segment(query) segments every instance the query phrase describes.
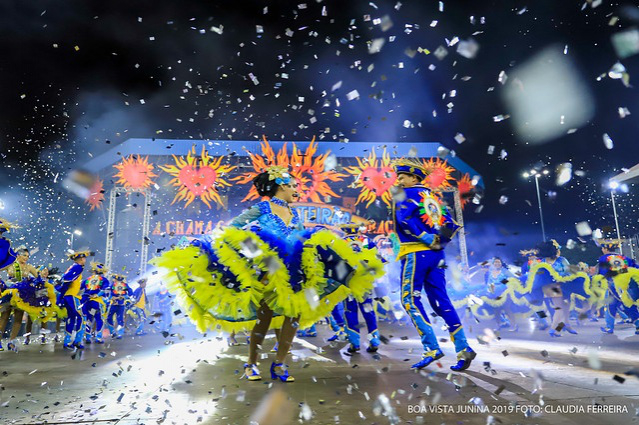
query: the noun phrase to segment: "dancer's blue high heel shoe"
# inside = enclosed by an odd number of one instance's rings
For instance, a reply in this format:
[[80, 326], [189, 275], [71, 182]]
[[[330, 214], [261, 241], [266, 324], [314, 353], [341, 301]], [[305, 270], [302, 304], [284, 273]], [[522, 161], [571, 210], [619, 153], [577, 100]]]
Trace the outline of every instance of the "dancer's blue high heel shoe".
[[270, 369], [271, 375], [272, 380], [280, 380], [283, 382], [293, 382], [295, 381], [294, 377], [290, 376], [288, 371], [287, 366], [282, 363], [277, 363], [273, 362]]
[[259, 371], [256, 365], [255, 364], [251, 364], [245, 363], [244, 366], [244, 374], [246, 378], [250, 381], [257, 381], [262, 379]]
[[563, 336], [559, 332], [554, 329], [552, 329], [549, 331], [549, 335], [552, 337], [559, 337]]

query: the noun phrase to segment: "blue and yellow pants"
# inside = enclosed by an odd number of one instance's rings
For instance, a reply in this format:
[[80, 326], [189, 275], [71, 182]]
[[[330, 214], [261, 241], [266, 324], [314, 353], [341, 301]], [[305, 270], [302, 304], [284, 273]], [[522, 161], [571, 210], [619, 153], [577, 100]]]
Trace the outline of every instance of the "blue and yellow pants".
[[88, 339], [91, 334], [94, 321], [96, 325], [96, 336], [100, 341], [102, 338], [102, 332], [104, 324], [103, 318], [105, 314], [106, 308], [105, 304], [93, 299], [89, 299], [84, 302], [82, 309], [85, 317], [85, 332]]
[[[610, 329], [614, 329], [615, 324], [615, 320], [617, 313], [624, 313], [633, 323], [638, 330], [639, 328], [639, 310], [636, 305], [629, 307], [625, 306], [617, 297], [611, 295], [610, 290], [607, 294], [607, 297], [610, 297], [610, 301], [605, 308], [605, 317], [606, 327]], [[613, 286], [611, 290], [615, 290]]]
[[119, 328], [117, 332], [118, 337], [124, 335], [124, 328], [125, 324], [124, 321], [125, 305], [111, 304], [108, 311], [107, 316], [107, 324], [109, 331], [112, 336], [116, 335], [116, 330], [115, 330], [113, 317], [115, 314], [116, 318], [117, 324]]
[[344, 312], [346, 320], [346, 332], [350, 343], [356, 346], [360, 346], [360, 338], [358, 309], [360, 310], [365, 320], [368, 331], [368, 333], [374, 335], [378, 328], [373, 299], [368, 297], [361, 303], [358, 302], [353, 298], [349, 296], [345, 302], [345, 308]]
[[67, 295], [63, 297], [64, 306], [67, 312], [67, 317], [65, 327], [65, 331], [64, 344], [66, 345], [70, 344], [73, 332], [77, 332], [73, 343], [80, 343], [82, 340], [85, 328], [84, 327], [84, 320], [81, 305], [81, 300], [71, 295]]
[[401, 258], [402, 267], [401, 280], [402, 290], [402, 304], [419, 333], [425, 353], [439, 348], [437, 338], [422, 303], [421, 296], [424, 291], [434, 312], [444, 320], [449, 330], [451, 339], [455, 345], [456, 353], [469, 347], [460, 319], [448, 295], [446, 288], [444, 253], [442, 249], [441, 251], [422, 251], [408, 254]]
[[136, 330], [136, 333], [142, 333], [144, 330], [145, 320], [146, 322], [147, 317], [144, 309], [136, 306], [132, 306], [130, 310], [131, 313], [136, 316], [136, 319], [138, 323]]

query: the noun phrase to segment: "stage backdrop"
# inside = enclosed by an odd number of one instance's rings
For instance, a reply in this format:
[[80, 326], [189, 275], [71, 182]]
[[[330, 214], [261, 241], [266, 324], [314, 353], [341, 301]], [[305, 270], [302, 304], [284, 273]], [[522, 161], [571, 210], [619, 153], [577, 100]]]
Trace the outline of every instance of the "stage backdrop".
[[[483, 188], [482, 177], [458, 157], [441, 157], [447, 150], [434, 142], [406, 143], [386, 146], [360, 142], [304, 142], [230, 141], [130, 139], [79, 167], [92, 176], [88, 181], [87, 208], [95, 213], [104, 213], [106, 196], [113, 187], [126, 188], [129, 193], [120, 194], [115, 203], [113, 261], [114, 265], [136, 269], [139, 259], [135, 258], [141, 242], [148, 244], [151, 257], [183, 238], [206, 234], [260, 199], [250, 181], [270, 164], [289, 167], [299, 186], [302, 197], [296, 207], [306, 224], [335, 226], [345, 223], [366, 223], [371, 233], [386, 234], [392, 230], [390, 207], [392, 203], [391, 188], [397, 179], [390, 165], [393, 158], [406, 157], [420, 158], [431, 173], [426, 182], [433, 189], [458, 189], [462, 197], [462, 208], [470, 199], [473, 192]], [[144, 220], [143, 206], [147, 199], [139, 192], [145, 192], [151, 205], [150, 233], [146, 241], [140, 230]], [[449, 203], [453, 207], [452, 197], [448, 197]]]

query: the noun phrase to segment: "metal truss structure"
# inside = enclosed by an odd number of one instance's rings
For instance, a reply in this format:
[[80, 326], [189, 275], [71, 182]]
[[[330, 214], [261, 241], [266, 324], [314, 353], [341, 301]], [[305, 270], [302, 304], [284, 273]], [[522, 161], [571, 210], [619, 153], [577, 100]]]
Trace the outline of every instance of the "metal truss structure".
[[121, 194], [125, 194], [140, 193], [144, 195], [144, 202], [142, 226], [142, 234], [140, 254], [140, 267], [139, 271], [140, 275], [144, 274], [147, 268], [149, 243], [151, 212], [151, 192], [149, 189], [139, 190], [132, 190], [117, 186], [110, 190], [107, 212], [107, 230], [105, 260], [105, 266], [112, 271], [115, 236], [116, 212], [116, 198]]

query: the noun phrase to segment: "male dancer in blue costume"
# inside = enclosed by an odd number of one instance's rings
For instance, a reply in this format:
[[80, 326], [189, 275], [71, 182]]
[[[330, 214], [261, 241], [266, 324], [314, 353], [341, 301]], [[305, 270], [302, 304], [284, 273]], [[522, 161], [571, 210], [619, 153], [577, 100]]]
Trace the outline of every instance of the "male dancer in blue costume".
[[[605, 240], [598, 242], [603, 254], [599, 259], [599, 267], [598, 274], [603, 275], [607, 279], [609, 287], [606, 296], [608, 300], [608, 304], [605, 308], [605, 316], [606, 326], [601, 328], [602, 332], [611, 334], [614, 332], [615, 318], [617, 312], [624, 312], [635, 325], [636, 329], [635, 334], [639, 335], [639, 311], [636, 305], [629, 307], [625, 306], [621, 301], [619, 292], [615, 286], [613, 279], [617, 274], [627, 272], [628, 267], [638, 268], [637, 263], [633, 260], [618, 253], [620, 245], [620, 240], [616, 239]], [[632, 280], [628, 289], [631, 296], [636, 300], [639, 296], [639, 289], [636, 282]]]
[[[62, 277], [62, 282], [55, 288], [62, 297], [63, 303], [67, 313], [64, 342], [64, 349], [85, 348], [82, 343], [85, 330], [84, 320], [81, 307], [81, 297], [80, 293], [81, 289], [83, 268], [90, 253], [87, 251], [78, 251], [68, 256], [75, 263], [69, 267]], [[76, 334], [73, 343], [71, 341], [74, 331]]]
[[139, 286], [135, 290], [132, 295], [134, 304], [131, 307], [131, 311], [136, 317], [137, 322], [138, 320], [138, 325], [136, 329], [135, 334], [139, 336], [145, 335], [144, 327], [146, 319], [147, 319], [145, 310], [147, 301], [146, 291], [145, 291], [147, 280], [146, 278], [143, 278], [138, 281]]
[[[421, 163], [411, 159], [401, 159], [392, 163], [397, 176], [397, 184], [404, 192], [394, 200], [393, 215], [395, 229], [400, 241], [400, 251], [398, 256], [402, 264], [402, 304], [413, 322], [420, 336], [424, 351], [422, 359], [413, 365], [413, 369], [422, 369], [444, 356], [440, 348], [431, 324], [421, 302], [421, 291], [425, 291], [431, 306], [437, 315], [443, 318], [448, 327], [457, 355], [457, 363], [449, 368], [454, 371], [463, 371], [469, 367], [476, 354], [469, 346], [460, 320], [446, 291], [444, 248], [459, 227], [442, 208], [440, 202], [432, 196], [430, 190], [421, 184], [426, 177], [426, 173]], [[428, 220], [422, 218], [422, 215], [428, 216]]]
[[[124, 315], [127, 302], [130, 302], [130, 298], [132, 295], [132, 291], [126, 282], [125, 276], [116, 274], [113, 277], [113, 284], [111, 285], [109, 293], [111, 298], [110, 304], [107, 315], [107, 325], [112, 338], [119, 339], [123, 338], [125, 325], [124, 320]], [[115, 314], [118, 327], [117, 330], [115, 330], [113, 317]]]
[[[348, 353], [354, 354], [360, 350], [360, 336], [358, 310], [362, 312], [368, 332], [369, 345], [365, 351], [372, 353], [377, 351], [381, 343], [374, 303], [370, 293], [361, 303], [351, 296], [346, 299], [344, 303], [345, 304], [344, 313], [346, 321], [345, 331], [350, 345], [347, 349]], [[372, 249], [376, 245], [367, 237], [361, 233], [361, 229], [359, 225], [347, 225], [341, 227], [341, 230], [347, 233], [346, 240], [351, 241], [351, 245], [356, 252], [360, 251], [364, 248]]]
[[90, 344], [92, 341], [92, 327], [94, 322], [96, 327], [95, 336], [95, 342], [98, 344], [104, 344], [102, 337], [104, 322], [104, 317], [106, 313], [106, 303], [104, 298], [108, 292], [110, 284], [108, 280], [104, 275], [107, 271], [106, 267], [101, 263], [91, 263], [93, 274], [83, 282], [82, 287], [84, 291], [82, 299], [82, 308], [85, 318], [85, 341]]
[[169, 332], [171, 327], [172, 321], [172, 313], [171, 309], [172, 297], [165, 285], [161, 285], [160, 289], [155, 298], [156, 310], [160, 315], [159, 319], [156, 323], [156, 327], [163, 332]]

